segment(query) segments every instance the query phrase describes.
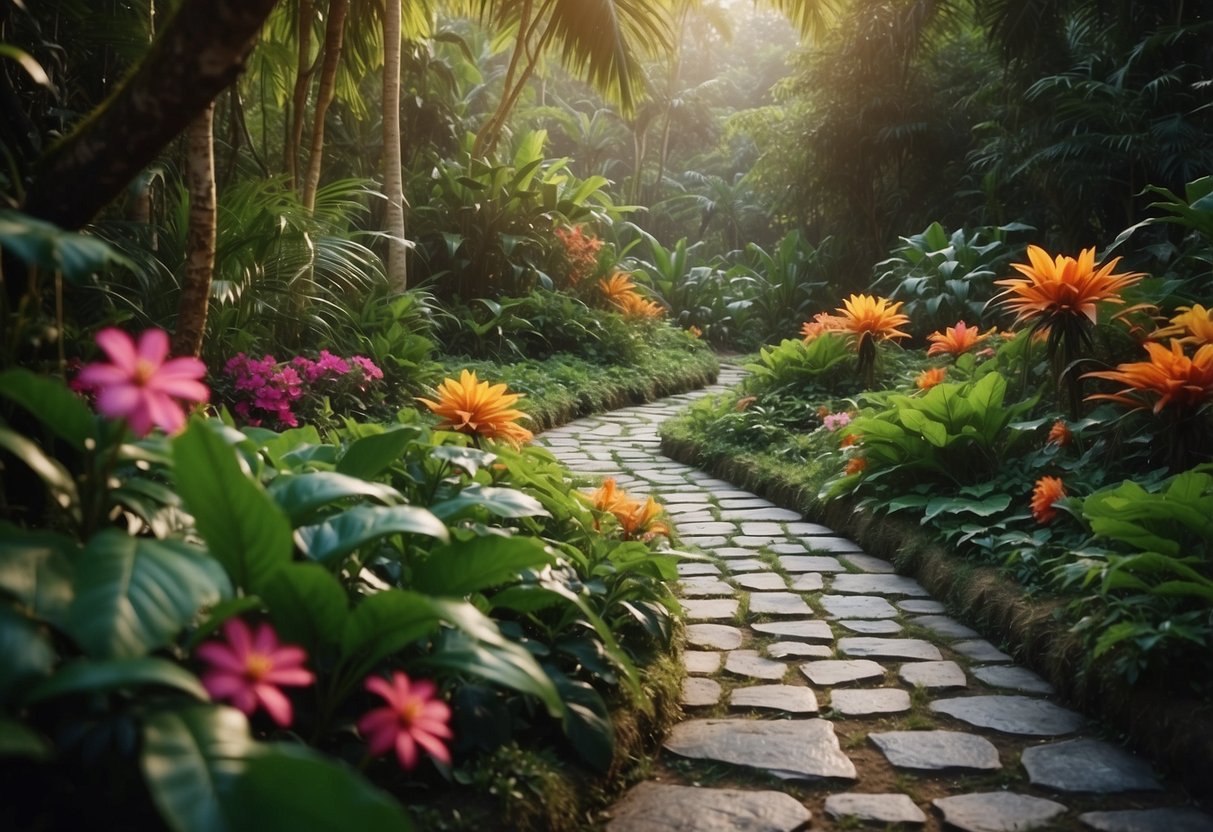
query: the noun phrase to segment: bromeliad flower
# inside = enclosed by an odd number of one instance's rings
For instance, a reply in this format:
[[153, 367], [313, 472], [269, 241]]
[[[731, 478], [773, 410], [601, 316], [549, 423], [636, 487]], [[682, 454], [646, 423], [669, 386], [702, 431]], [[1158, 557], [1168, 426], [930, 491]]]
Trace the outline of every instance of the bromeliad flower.
[[1031, 508], [1034, 518], [1042, 525], [1051, 523], [1058, 513], [1058, 509], [1053, 505], [1059, 500], [1067, 496], [1061, 479], [1056, 477], [1044, 476], [1039, 479], [1035, 485], [1031, 502]]
[[863, 472], [867, 466], [867, 461], [864, 457], [856, 456], [849, 459], [844, 469], [844, 474], [849, 476]]
[[915, 381], [916, 386], [923, 391], [928, 390], [944, 381], [946, 376], [947, 368], [930, 368], [919, 373]]
[[653, 319], [661, 317], [664, 313], [664, 307], [658, 303], [645, 298], [635, 291], [630, 291], [612, 299], [612, 303], [616, 305], [625, 317], [637, 319]]
[[1170, 326], [1156, 330], [1151, 337], [1156, 340], [1162, 340], [1166, 338], [1178, 338], [1180, 343], [1201, 344], [1213, 344], [1213, 306], [1207, 309], [1201, 305], [1197, 304], [1191, 307], [1177, 307], [1178, 314], [1170, 319]]
[[1113, 274], [1121, 258], [1116, 257], [1096, 271], [1094, 247], [1083, 250], [1077, 259], [1062, 254], [1052, 259], [1044, 249], [1031, 245], [1026, 249], [1030, 264], [1011, 264], [1025, 277], [1000, 280], [995, 283], [1008, 288], [995, 298], [1016, 313], [1016, 322], [1031, 320], [1045, 325], [1064, 319], [1082, 316], [1094, 324], [1097, 318], [1097, 308], [1100, 303], [1124, 303], [1119, 294], [1145, 277], [1142, 273]]
[[193, 357], [168, 358], [170, 337], [161, 329], [150, 329], [141, 334], [137, 342], [126, 333], [113, 327], [97, 332], [96, 342], [110, 359], [110, 363], [91, 363], [82, 369], [76, 380], [78, 386], [94, 391], [98, 411], [108, 418], [125, 419], [135, 436], [144, 437], [156, 426], [171, 434], [178, 432], [185, 425], [185, 413], [177, 400], [191, 403], [208, 401], [209, 389], [200, 380], [207, 373], [203, 362]]
[[1158, 343], [1148, 342], [1143, 345], [1149, 355], [1149, 361], [1119, 364], [1117, 370], [1088, 373], [1084, 376], [1104, 379], [1126, 385], [1124, 389], [1115, 393], [1100, 393], [1089, 396], [1089, 400], [1101, 399], [1114, 401], [1134, 409], [1151, 409], [1156, 415], [1169, 405], [1181, 413], [1213, 401], [1213, 344], [1206, 344], [1198, 349], [1191, 358], [1187, 356], [1180, 341], [1172, 338], [1169, 348]]
[[897, 328], [909, 323], [909, 317], [898, 312], [903, 302], [893, 302], [885, 298], [878, 298], [864, 294], [853, 294], [844, 301], [844, 306], [837, 309], [843, 322], [842, 329], [850, 333], [861, 343], [867, 339], [887, 340], [895, 338], [909, 338], [909, 334], [901, 331]]
[[635, 292], [636, 285], [627, 273], [618, 271], [598, 281], [598, 286], [606, 300], [615, 305], [619, 304], [618, 298], [626, 294], [631, 294]]
[[533, 439], [533, 433], [515, 422], [527, 416], [512, 406], [522, 395], [507, 393], [505, 384], [490, 385], [487, 381], [479, 381], [475, 373], [463, 369], [458, 381], [447, 377], [436, 389], [437, 401], [419, 397], [417, 399], [443, 420], [437, 427], [489, 439], [500, 439], [516, 447]]
[[805, 322], [801, 328], [801, 334], [805, 342], [809, 342], [828, 332], [842, 332], [846, 327], [846, 319], [823, 312], [815, 315], [812, 321]]
[[385, 699], [386, 705], [369, 711], [357, 723], [358, 730], [367, 737], [369, 753], [376, 757], [394, 749], [401, 766], [406, 770], [412, 770], [419, 760], [418, 746], [436, 759], [448, 765], [451, 761], [450, 753], [443, 741], [453, 737], [449, 724], [451, 713], [449, 706], [436, 696], [436, 687], [433, 682], [426, 680], [412, 681], [404, 672], [394, 671], [390, 681], [375, 675], [366, 680], [365, 689]]
[[926, 337], [932, 343], [927, 352], [928, 356], [947, 354], [955, 356], [961, 355], [988, 338], [995, 332], [995, 327], [982, 334], [977, 327], [971, 327], [959, 320], [954, 327], [946, 327], [943, 332], [936, 331]]
[[1046, 440], [1046, 444], [1062, 447], [1068, 446], [1072, 440], [1072, 433], [1065, 420], [1060, 419], [1055, 421], [1050, 430]]
[[227, 644], [216, 641], [206, 643], [197, 648], [197, 655], [212, 666], [200, 680], [212, 697], [231, 701], [234, 706], [248, 716], [262, 707], [279, 726], [288, 726], [293, 720], [292, 704], [279, 688], [286, 686], [307, 686], [314, 682], [315, 676], [302, 666], [308, 656], [300, 647], [280, 644], [274, 630], [267, 624], [260, 624], [253, 633], [241, 619], [232, 618], [223, 625]]

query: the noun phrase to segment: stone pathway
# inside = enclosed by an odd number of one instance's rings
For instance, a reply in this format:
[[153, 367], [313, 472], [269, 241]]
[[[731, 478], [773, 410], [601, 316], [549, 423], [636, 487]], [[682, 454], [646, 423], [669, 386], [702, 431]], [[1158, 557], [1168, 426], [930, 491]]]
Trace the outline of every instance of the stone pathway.
[[791, 832], [803, 829], [882, 828], [998, 832], [1035, 829], [1113, 832], [1213, 832], [1213, 816], [1192, 805], [1192, 796], [1160, 778], [1150, 765], [1100, 736], [1100, 728], [1051, 698], [1051, 686], [957, 620], [919, 584], [835, 533], [741, 489], [660, 455], [658, 425], [696, 398], [739, 381], [740, 372], [726, 367], [717, 387], [574, 422], [543, 434], [537, 439], [575, 472], [594, 479], [612, 475], [633, 496], [652, 494], [664, 504], [686, 548], [709, 557], [680, 565], [680, 588], [687, 621], [685, 720], [673, 728], [650, 780], [634, 787], [608, 812], [607, 832]]

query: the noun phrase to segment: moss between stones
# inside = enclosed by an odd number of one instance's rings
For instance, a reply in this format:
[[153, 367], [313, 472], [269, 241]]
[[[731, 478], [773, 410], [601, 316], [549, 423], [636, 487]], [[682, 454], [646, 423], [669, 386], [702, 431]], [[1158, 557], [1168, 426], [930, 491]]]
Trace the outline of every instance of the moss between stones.
[[913, 576], [960, 617], [1051, 682], [1063, 698], [1087, 712], [1095, 714], [1125, 734], [1131, 744], [1174, 775], [1196, 794], [1208, 794], [1213, 770], [1213, 703], [1168, 687], [1166, 679], [1150, 679], [1131, 685], [1104, 665], [1087, 666], [1087, 648], [1060, 617], [1064, 600], [1030, 598], [1019, 585], [990, 567], [975, 565], [949, 552], [919, 526], [900, 519], [874, 516], [841, 499], [822, 504], [816, 495], [818, 483], [795, 482], [780, 471], [778, 465], [765, 466], [760, 458], [708, 451], [675, 420], [662, 425], [662, 450], [666, 455], [685, 464], [689, 463], [851, 537], [869, 553], [887, 558], [903, 573]]

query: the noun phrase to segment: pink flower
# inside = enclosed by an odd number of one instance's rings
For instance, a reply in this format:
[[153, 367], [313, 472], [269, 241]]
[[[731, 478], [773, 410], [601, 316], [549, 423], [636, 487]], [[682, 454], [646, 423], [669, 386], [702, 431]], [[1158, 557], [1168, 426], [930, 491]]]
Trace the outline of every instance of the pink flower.
[[169, 340], [167, 333], [159, 329], [148, 330], [141, 334], [137, 343], [126, 333], [113, 327], [97, 332], [96, 341], [109, 358], [111, 363], [93, 363], [84, 367], [77, 378], [78, 383], [95, 391], [97, 411], [110, 418], [125, 419], [138, 437], [146, 436], [156, 425], [171, 434], [179, 431], [185, 424], [185, 414], [177, 399], [187, 402], [203, 402], [209, 399], [209, 388], [199, 380], [207, 373], [204, 363], [195, 357], [181, 357], [168, 360]]
[[840, 413], [828, 414], [823, 419], [823, 424], [827, 430], [836, 430], [841, 427], [845, 426], [851, 422], [852, 418], [851, 414], [847, 412], [838, 412]]
[[279, 688], [283, 686], [307, 686], [314, 682], [315, 676], [302, 666], [307, 657], [305, 651], [296, 646], [280, 645], [276, 633], [269, 624], [260, 624], [254, 634], [240, 618], [232, 618], [225, 623], [224, 631], [228, 644], [212, 641], [197, 648], [197, 655], [210, 664], [211, 668], [202, 676], [201, 682], [212, 697], [229, 701], [248, 716], [262, 706], [279, 726], [288, 726], [293, 718], [292, 704]]
[[369, 677], [365, 684], [366, 689], [384, 698], [388, 705], [368, 711], [358, 722], [358, 730], [367, 737], [370, 754], [379, 756], [394, 748], [401, 765], [405, 770], [411, 770], [418, 762], [418, 745], [439, 761], [450, 764], [450, 753], [441, 740], [453, 737], [449, 726], [450, 708], [436, 696], [436, 687], [433, 682], [426, 680], [411, 682], [406, 673], [395, 671], [390, 682], [378, 676]]

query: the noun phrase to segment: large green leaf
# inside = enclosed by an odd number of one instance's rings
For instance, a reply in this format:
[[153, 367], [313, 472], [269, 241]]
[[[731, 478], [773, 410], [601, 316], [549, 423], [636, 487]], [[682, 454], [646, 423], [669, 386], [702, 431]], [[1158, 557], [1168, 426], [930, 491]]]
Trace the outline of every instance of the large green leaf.
[[337, 473], [367, 479], [378, 475], [403, 455], [409, 444], [417, 440], [419, 433], [417, 428], [403, 425], [381, 433], [362, 437], [351, 443], [337, 464]]
[[14, 719], [0, 717], [0, 758], [11, 757], [20, 757], [38, 760], [48, 759], [52, 752], [50, 743], [27, 725]]
[[297, 525], [318, 508], [341, 499], [356, 497], [369, 497], [384, 504], [391, 505], [404, 502], [404, 497], [395, 489], [386, 485], [335, 472], [315, 472], [280, 476], [269, 485], [269, 494], [288, 515], [293, 525]]
[[41, 531], [29, 531], [0, 521], [0, 590], [8, 594], [34, 616], [58, 624], [73, 598], [73, 572], [71, 557], [76, 548], [72, 540], [62, 535]]
[[19, 700], [26, 689], [51, 673], [55, 659], [54, 651], [44, 631], [28, 619], [7, 606], [0, 606], [0, 703]]
[[393, 589], [377, 593], [361, 601], [346, 621], [341, 634], [341, 648], [343, 676], [341, 686], [345, 692], [370, 672], [379, 661], [433, 632], [441, 624], [442, 616], [428, 597], [414, 592]]
[[0, 373], [0, 394], [21, 405], [60, 438], [66, 441], [78, 450], [83, 450], [87, 439], [93, 434], [94, 416], [82, 399], [59, 381], [38, 375], [22, 368], [16, 368]]
[[311, 559], [328, 564], [337, 561], [369, 542], [397, 534], [418, 534], [444, 541], [449, 540], [449, 532], [445, 524], [427, 509], [414, 506], [400, 506], [380, 507], [359, 506], [341, 513], [319, 524], [298, 529], [294, 537], [301, 550]]
[[80, 500], [76, 484], [70, 472], [60, 463], [51, 457], [37, 444], [26, 437], [10, 429], [0, 426], [0, 448], [8, 451], [32, 470], [42, 481], [59, 507], [66, 511], [78, 521], [80, 512]]
[[527, 537], [485, 536], [457, 542], [434, 550], [413, 567], [412, 588], [433, 595], [462, 596], [515, 580], [522, 570], [541, 566], [552, 562], [553, 556], [540, 540]]
[[231, 596], [231, 585], [216, 560], [182, 542], [134, 538], [113, 529], [96, 535], [76, 558], [75, 597], [66, 615], [65, 628], [88, 655], [99, 658], [136, 658], [168, 644], [195, 616], [199, 609]]
[[270, 578], [260, 590], [280, 637], [285, 641], [298, 644], [313, 654], [319, 645], [340, 640], [349, 612], [349, 606], [345, 591], [340, 582], [323, 567], [317, 564], [292, 564], [281, 569]]
[[520, 491], [513, 489], [483, 486], [476, 484], [464, 489], [455, 497], [430, 506], [430, 510], [438, 517], [449, 521], [477, 508], [481, 508], [497, 516], [509, 518], [550, 515], [538, 500]]
[[152, 685], [174, 688], [201, 700], [208, 700], [209, 696], [196, 677], [176, 663], [156, 657], [97, 661], [83, 658], [64, 663], [54, 674], [31, 689], [26, 698], [29, 703], [68, 695], [86, 693], [104, 693], [116, 690]]
[[260, 485], [243, 472], [235, 449], [205, 422], [195, 418], [186, 431], [173, 440], [176, 485], [212, 555], [222, 563], [237, 586], [255, 592], [270, 574], [290, 561], [292, 556], [291, 526], [286, 516]]
[[460, 630], [447, 630], [435, 646], [435, 650], [424, 658], [412, 663], [413, 667], [446, 670], [455, 674], [472, 675], [509, 689], [534, 696], [545, 705], [549, 714], [554, 718], [562, 719], [566, 711], [566, 706], [555, 685], [527, 650], [519, 644], [508, 642], [495, 645], [477, 641]]
[[19, 212], [4, 210], [0, 212], [0, 247], [12, 253], [27, 265], [37, 267], [49, 273], [60, 272], [71, 283], [78, 284], [110, 263], [132, 269], [138, 268], [108, 243], [94, 236], [62, 229], [50, 223]]

